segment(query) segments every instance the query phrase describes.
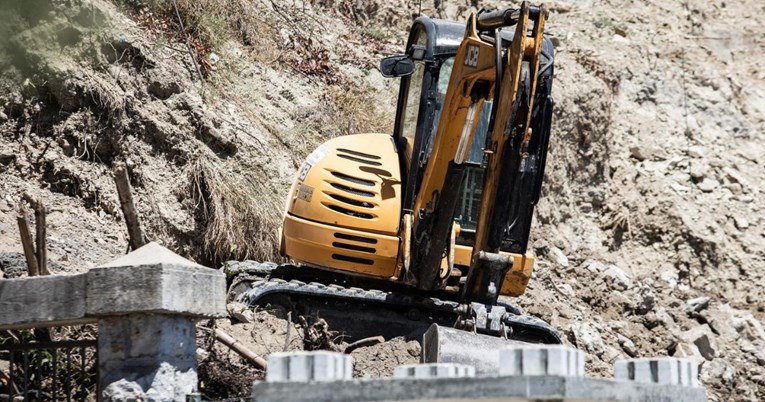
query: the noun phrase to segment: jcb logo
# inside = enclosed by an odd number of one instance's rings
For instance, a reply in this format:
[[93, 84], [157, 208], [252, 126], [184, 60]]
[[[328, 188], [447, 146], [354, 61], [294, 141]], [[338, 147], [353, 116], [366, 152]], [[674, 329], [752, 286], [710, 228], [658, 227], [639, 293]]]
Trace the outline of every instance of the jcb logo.
[[464, 65], [471, 67], [476, 67], [478, 63], [480, 48], [474, 45], [468, 45], [467, 55], [465, 59]]

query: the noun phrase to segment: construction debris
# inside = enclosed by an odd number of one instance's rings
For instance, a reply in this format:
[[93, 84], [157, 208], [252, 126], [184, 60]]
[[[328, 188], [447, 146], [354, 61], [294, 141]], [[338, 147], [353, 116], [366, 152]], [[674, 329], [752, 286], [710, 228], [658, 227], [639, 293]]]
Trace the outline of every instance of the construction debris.
[[215, 338], [230, 348], [244, 358], [255, 365], [258, 369], [265, 370], [267, 367], [267, 361], [244, 346], [238, 341], [220, 329], [215, 328]]

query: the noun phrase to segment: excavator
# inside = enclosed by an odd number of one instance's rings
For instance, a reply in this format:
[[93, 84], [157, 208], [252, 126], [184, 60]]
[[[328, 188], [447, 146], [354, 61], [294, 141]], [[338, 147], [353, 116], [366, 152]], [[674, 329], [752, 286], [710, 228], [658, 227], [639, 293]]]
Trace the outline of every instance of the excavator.
[[291, 262], [287, 264], [240, 262], [225, 267], [230, 279], [230, 297], [250, 305], [270, 306], [295, 315], [315, 313], [334, 318], [333, 327], [361, 329], [357, 337], [382, 333], [396, 334], [412, 328], [406, 324], [436, 325], [429, 336], [456, 342], [461, 350], [470, 342], [463, 339], [477, 333], [506, 341], [561, 344], [560, 334], [544, 321], [524, 314], [507, 299], [524, 294], [533, 270], [534, 257], [527, 252], [533, 211], [540, 195], [552, 121], [553, 46], [542, 33], [548, 12], [544, 5], [534, 6], [525, 1], [517, 8], [473, 13], [462, 23], [420, 16], [413, 22], [404, 53], [383, 58], [379, 69], [384, 76], [401, 78], [393, 133], [344, 135], [327, 141], [312, 152], [297, 173], [286, 202], [279, 252]]

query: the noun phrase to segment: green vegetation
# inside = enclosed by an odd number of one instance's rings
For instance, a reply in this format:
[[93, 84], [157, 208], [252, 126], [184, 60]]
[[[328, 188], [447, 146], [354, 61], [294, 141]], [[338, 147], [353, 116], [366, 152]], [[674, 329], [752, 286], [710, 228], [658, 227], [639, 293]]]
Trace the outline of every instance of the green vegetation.
[[188, 42], [196, 54], [201, 69], [206, 75], [211, 69], [210, 52], [222, 52], [227, 42], [234, 40], [256, 49], [265, 56], [272, 53], [269, 49], [275, 48], [269, 24], [258, 8], [246, 0], [178, 0], [174, 1], [158, 0], [123, 0], [123, 4], [129, 8], [134, 19], [143, 26], [158, 35], [169, 38], [169, 42], [178, 41]]

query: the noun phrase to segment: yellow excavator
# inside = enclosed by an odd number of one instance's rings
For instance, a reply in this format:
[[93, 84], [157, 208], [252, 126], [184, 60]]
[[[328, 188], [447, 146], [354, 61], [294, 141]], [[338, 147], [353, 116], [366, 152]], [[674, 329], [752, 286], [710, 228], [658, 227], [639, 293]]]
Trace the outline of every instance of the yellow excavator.
[[418, 325], [436, 325], [526, 342], [560, 343], [560, 335], [545, 322], [522, 314], [506, 297], [522, 296], [533, 271], [534, 257], [526, 253], [534, 206], [539, 198], [550, 133], [552, 112], [553, 46], [543, 33], [547, 9], [524, 2], [518, 8], [472, 14], [464, 24], [421, 16], [413, 22], [404, 54], [390, 56], [381, 60], [380, 69], [385, 77], [401, 77], [394, 133], [345, 135], [328, 141], [312, 151], [298, 172], [287, 199], [281, 233], [280, 253], [292, 262], [282, 265], [247, 261], [228, 264], [231, 297], [252, 305], [268, 305], [296, 315], [315, 314], [334, 320], [330, 325], [354, 338], [380, 334], [399, 335]]

